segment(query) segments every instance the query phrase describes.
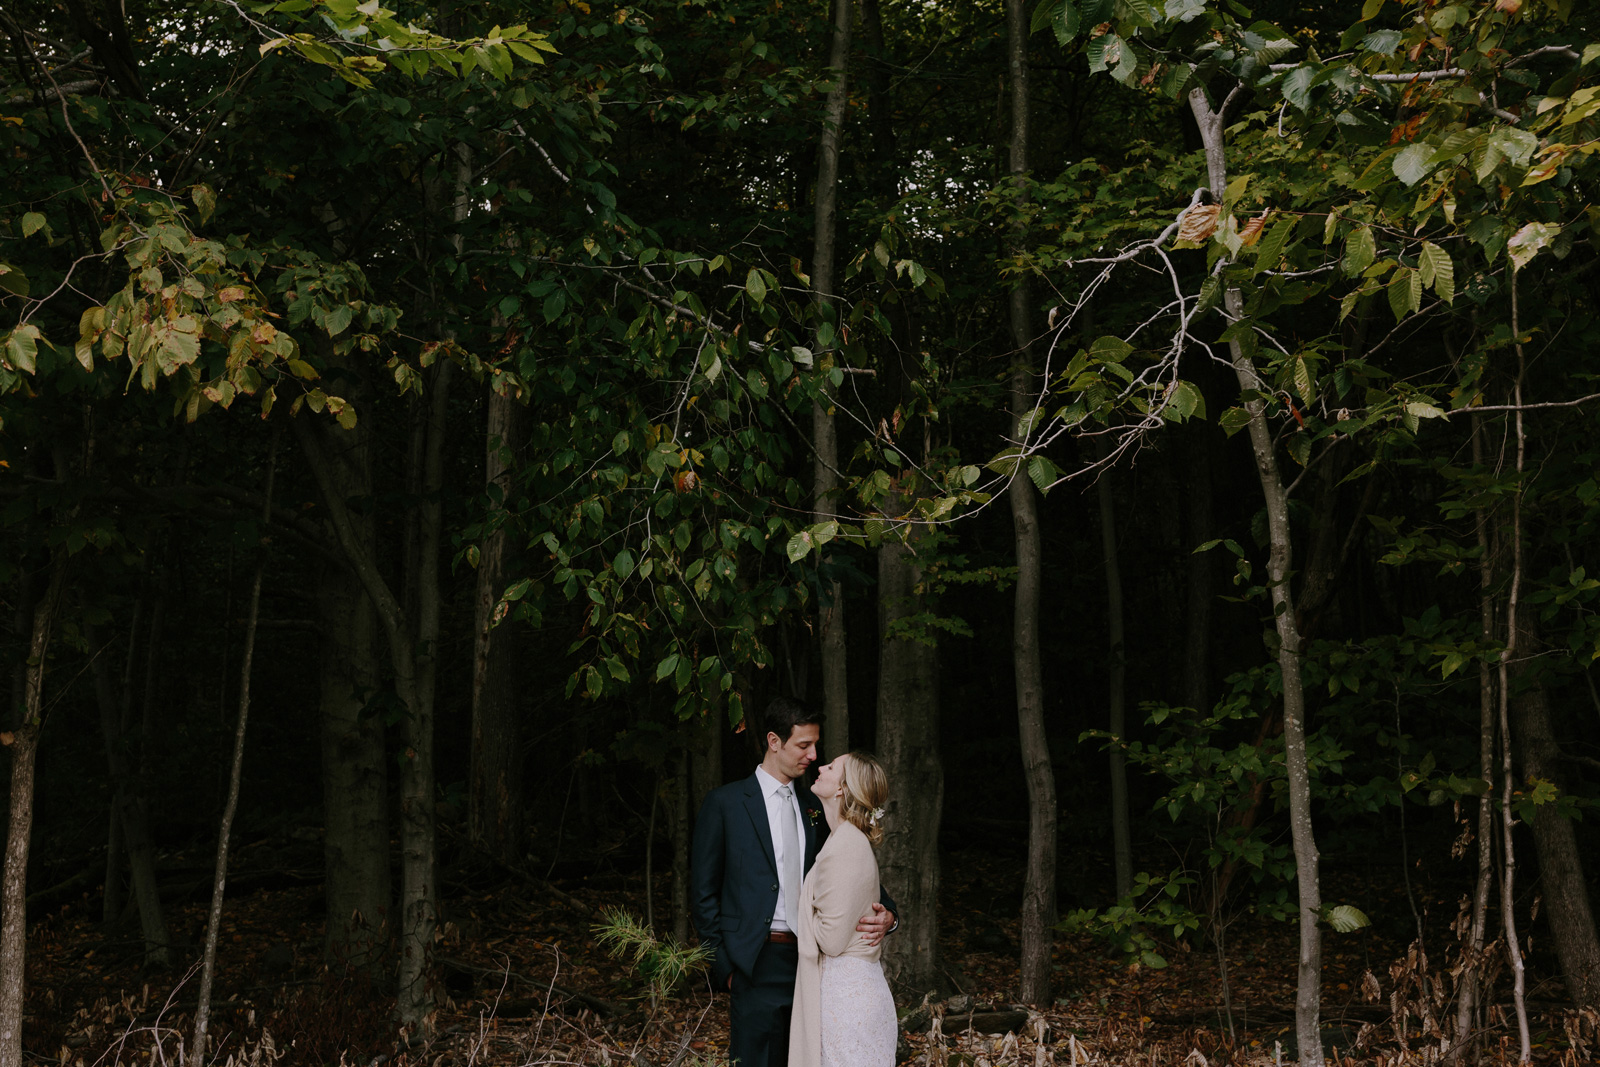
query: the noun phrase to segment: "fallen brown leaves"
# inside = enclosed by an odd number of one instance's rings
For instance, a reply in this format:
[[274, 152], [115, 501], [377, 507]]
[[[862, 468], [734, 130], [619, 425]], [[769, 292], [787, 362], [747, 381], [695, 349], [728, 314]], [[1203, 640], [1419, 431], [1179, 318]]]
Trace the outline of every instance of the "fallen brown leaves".
[[[523, 880], [479, 878], [452, 896], [439, 950], [437, 1038], [408, 1045], [390, 1018], [390, 1002], [363, 979], [322, 966], [319, 886], [260, 891], [229, 900], [213, 1017], [221, 1064], [346, 1064], [364, 1067], [455, 1067], [601, 1064], [637, 1067], [712, 1067], [726, 1062], [727, 1003], [700, 981], [652, 1011], [639, 979], [593, 944], [588, 908], [623, 907], [644, 914], [642, 879], [632, 874], [559, 882], [559, 895]], [[1024, 1027], [1008, 1036], [963, 1028], [973, 1012], [1017, 1007], [1020, 856], [962, 850], [945, 853], [941, 950], [949, 988], [939, 993], [938, 1007], [965, 996], [963, 1012], [928, 1013], [904, 1038], [902, 1063], [928, 1067], [1041, 1067], [1046, 1064], [1118, 1067], [1209, 1067], [1292, 1063], [1295, 929], [1240, 914], [1228, 931], [1232, 1023], [1222, 1008], [1217, 953], [1201, 945], [1163, 945], [1171, 967], [1131, 968], [1087, 939], [1060, 939], [1055, 947], [1056, 1000], [1042, 1010], [1023, 1009]], [[140, 975], [142, 949], [132, 932], [105, 934], [94, 920], [100, 902], [87, 897], [35, 924], [30, 942], [26, 1045], [33, 1058], [75, 1067], [177, 1061], [178, 1048], [192, 1023], [193, 983], [180, 974]], [[1378, 914], [1407, 918], [1388, 940], [1371, 930], [1327, 941], [1324, 964], [1324, 1040], [1338, 1047], [1337, 1067], [1409, 1067], [1437, 1057], [1413, 1023], [1402, 1046], [1389, 1023], [1390, 960], [1407, 961], [1408, 902], [1379, 877], [1348, 885], [1329, 875], [1328, 891]], [[1548, 1007], [1542, 1013], [1536, 1063], [1576, 1064], [1579, 1047], [1600, 1042], [1597, 1020]], [[1077, 861], [1081, 874], [1063, 890], [1070, 903], [1096, 903], [1103, 883], [1094, 861]], [[1484, 1063], [1515, 1062], [1515, 1034], [1492, 1012]], [[205, 905], [197, 900], [171, 906], [172, 929], [194, 939]], [[670, 917], [669, 878], [657, 879], [654, 914]], [[1370, 1005], [1373, 984], [1381, 984], [1382, 1005]]]

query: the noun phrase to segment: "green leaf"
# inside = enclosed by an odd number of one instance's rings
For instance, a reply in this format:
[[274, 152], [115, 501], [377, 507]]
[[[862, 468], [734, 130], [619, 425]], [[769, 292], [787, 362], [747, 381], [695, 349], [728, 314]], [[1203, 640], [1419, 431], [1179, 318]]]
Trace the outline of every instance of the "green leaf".
[[1294, 368], [1293, 377], [1296, 391], [1305, 403], [1310, 405], [1315, 403], [1316, 393], [1316, 386], [1310, 363], [1303, 355], [1297, 355], [1294, 360]]
[[1350, 905], [1340, 905], [1329, 909], [1327, 917], [1330, 925], [1337, 933], [1349, 933], [1361, 928], [1370, 926], [1370, 920], [1361, 910]]
[[1391, 165], [1395, 176], [1408, 187], [1414, 185], [1425, 177], [1432, 169], [1431, 159], [1434, 152], [1433, 148], [1425, 143], [1413, 143], [1393, 158]]
[[1482, 139], [1483, 133], [1481, 129], [1471, 127], [1448, 134], [1430, 157], [1428, 163], [1430, 168], [1473, 150]]
[[[1418, 305], [1414, 298], [1414, 292], [1420, 288], [1420, 279], [1412, 268], [1400, 267], [1393, 274], [1387, 287], [1388, 302], [1397, 321], [1401, 320], [1409, 313], [1416, 310]], [[1413, 281], [1417, 283], [1414, 288]]]
[[1419, 265], [1423, 273], [1424, 282], [1432, 286], [1439, 297], [1446, 304], [1453, 302], [1455, 288], [1453, 260], [1447, 251], [1430, 242], [1424, 242], [1421, 252]]
[[1173, 385], [1164, 413], [1171, 421], [1180, 422], [1193, 416], [1205, 419], [1205, 406], [1203, 393], [1193, 383], [1180, 380]]
[[988, 469], [1001, 476], [1010, 476], [1016, 466], [1021, 451], [1020, 447], [1012, 446], [999, 453], [985, 465]]
[[41, 337], [39, 329], [31, 324], [23, 324], [14, 328], [7, 337], [5, 348], [6, 358], [14, 369], [30, 374], [34, 373], [36, 365], [37, 343]]
[[1400, 31], [1392, 29], [1384, 29], [1370, 32], [1361, 43], [1361, 50], [1368, 52], [1386, 56], [1392, 54], [1399, 46], [1402, 40], [1402, 35]]
[[14, 266], [0, 261], [0, 289], [18, 296], [27, 296], [30, 290], [30, 286], [26, 274]]
[[678, 654], [670, 654], [661, 660], [657, 665], [655, 675], [657, 682], [664, 679], [675, 672], [679, 659]]
[[22, 217], [21, 227], [23, 236], [28, 237], [46, 226], [46, 217], [40, 212], [27, 212]]
[[1553, 224], [1530, 222], [1517, 231], [1506, 245], [1508, 255], [1518, 271], [1525, 266], [1558, 235], [1560, 228], [1559, 224]]
[[1447, 418], [1447, 412], [1431, 404], [1420, 401], [1410, 401], [1405, 404], [1404, 409], [1407, 414], [1417, 418]]
[[1117, 0], [1116, 15], [1120, 18], [1130, 19], [1143, 27], [1153, 27], [1161, 17], [1151, 0]]
[[1046, 493], [1056, 480], [1059, 472], [1053, 463], [1044, 456], [1037, 454], [1030, 458], [1027, 469], [1030, 480], [1041, 493]]
[[1218, 422], [1229, 437], [1250, 424], [1251, 414], [1243, 407], [1233, 407], [1224, 412]]
[[1049, 22], [1059, 45], [1065, 47], [1077, 36], [1080, 26], [1080, 16], [1076, 4], [1071, 0], [1063, 0], [1055, 17]]
[[1092, 28], [1112, 19], [1114, 12], [1115, 0], [1082, 0], [1080, 9], [1082, 22]]
[[1285, 247], [1299, 220], [1294, 217], [1287, 217], [1282, 219], [1269, 230], [1267, 235], [1256, 247], [1256, 269], [1276, 269]]
[[807, 530], [802, 530], [793, 535], [786, 544], [786, 554], [791, 563], [797, 562], [808, 554], [813, 546], [811, 534]]
[[1359, 300], [1368, 293], [1368, 289], [1362, 288], [1348, 292], [1341, 300], [1341, 309], [1339, 318], [1340, 322], [1347, 318]]
[[1101, 363], [1120, 363], [1126, 360], [1128, 356], [1134, 352], [1133, 346], [1119, 337], [1112, 335], [1107, 335], [1096, 339], [1089, 348], [1090, 356]]
[[633, 573], [635, 566], [635, 560], [633, 554], [625, 548], [618, 552], [613, 561], [613, 567], [619, 578], [625, 580]]
[[1344, 272], [1347, 276], [1354, 277], [1363, 273], [1372, 263], [1376, 257], [1376, 249], [1375, 240], [1370, 226], [1360, 226], [1347, 237], [1345, 254], [1342, 263]]
[[198, 210], [201, 222], [209, 221], [216, 209], [216, 193], [209, 184], [199, 183], [192, 187], [191, 196]]
[[762, 304], [767, 294], [767, 288], [758, 268], [751, 268], [747, 275], [745, 289], [753, 301], [758, 305]]
[[1298, 66], [1286, 74], [1282, 82], [1281, 89], [1286, 100], [1301, 111], [1308, 111], [1311, 103], [1310, 92], [1317, 72], [1309, 66]]

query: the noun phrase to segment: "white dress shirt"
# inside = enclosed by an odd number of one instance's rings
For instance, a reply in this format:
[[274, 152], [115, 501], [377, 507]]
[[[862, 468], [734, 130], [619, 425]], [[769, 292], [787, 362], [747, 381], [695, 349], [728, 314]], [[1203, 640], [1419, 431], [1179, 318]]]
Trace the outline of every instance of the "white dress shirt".
[[[756, 772], [764, 797], [778, 870], [782, 871], [785, 860], [781, 819], [786, 805], [780, 791], [785, 787], [758, 765]], [[771, 924], [773, 930], [788, 931], [786, 889], [779, 877], [779, 891]], [[794, 820], [797, 832], [797, 839], [803, 850], [806, 836], [798, 792], [791, 781], [789, 787], [794, 795], [790, 801], [790, 817]], [[804, 874], [804, 855], [799, 860], [802, 878]], [[793, 890], [797, 894], [801, 889], [797, 884]]]

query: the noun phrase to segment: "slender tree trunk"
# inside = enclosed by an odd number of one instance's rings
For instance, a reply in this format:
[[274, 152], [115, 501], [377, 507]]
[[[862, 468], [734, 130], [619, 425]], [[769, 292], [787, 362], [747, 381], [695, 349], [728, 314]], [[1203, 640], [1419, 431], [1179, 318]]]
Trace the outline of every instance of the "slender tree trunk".
[[1109, 757], [1111, 788], [1111, 819], [1113, 834], [1115, 882], [1118, 900], [1131, 893], [1133, 882], [1130, 823], [1125, 749], [1122, 742], [1126, 739], [1125, 676], [1125, 636], [1122, 589], [1112, 481], [1114, 468], [1107, 466], [1100, 471], [1097, 486], [1101, 524], [1101, 534], [1108, 598], [1109, 692], [1109, 731], [1117, 740], [1110, 746]]
[[[1518, 358], [1518, 369], [1513, 388], [1516, 459], [1515, 463], [1516, 487], [1513, 495], [1510, 537], [1510, 582], [1505, 611], [1506, 640], [1498, 664], [1498, 710], [1501, 739], [1502, 783], [1501, 822], [1503, 854], [1501, 900], [1506, 949], [1513, 975], [1513, 995], [1520, 1040], [1520, 1064], [1531, 1060], [1531, 1039], [1526, 1004], [1525, 968], [1515, 918], [1514, 782], [1512, 737], [1509, 713], [1509, 669], [1517, 650], [1519, 600], [1523, 573], [1522, 506], [1526, 443], [1521, 407], [1525, 357], [1520, 340], [1515, 346]], [[1517, 276], [1514, 267], [1511, 280], [1512, 337], [1519, 337]]]
[[[1465, 964], [1458, 993], [1456, 1034], [1457, 1062], [1467, 1049], [1480, 994], [1484, 947], [1487, 941], [1488, 905], [1493, 879], [1492, 843], [1494, 807], [1491, 788], [1480, 797], [1477, 815], [1477, 872], [1471, 910], [1471, 924], [1462, 953]], [[1494, 557], [1491, 544], [1488, 508], [1478, 508], [1475, 513], [1475, 530], [1479, 548], [1480, 608], [1480, 643], [1489, 648], [1495, 640], [1494, 577]], [[1494, 674], [1487, 659], [1479, 659], [1479, 740], [1480, 776], [1486, 783], [1494, 780], [1494, 747], [1497, 725]], [[1483, 416], [1473, 416], [1471, 439], [1474, 467], [1481, 471], [1484, 467]]]
[[506, 560], [509, 532], [503, 522], [505, 497], [510, 493], [510, 466], [519, 445], [522, 407], [515, 399], [491, 390], [489, 397], [485, 480], [495, 520], [492, 531], [483, 538], [478, 565], [474, 626], [475, 647], [472, 698], [471, 767], [469, 777], [469, 832], [474, 843], [503, 862], [518, 863], [522, 855], [523, 767], [518, 700], [520, 663], [508, 630], [497, 630], [494, 614], [506, 583]]
[[[102, 924], [108, 929], [120, 919], [123, 910], [125, 881], [122, 868], [127, 856], [120, 810], [128, 785], [117, 772], [110, 749], [115, 748], [117, 758], [124, 760], [125, 732], [130, 716], [134, 664], [146, 598], [142, 595], [136, 604], [129, 631], [127, 654], [124, 659], [121, 704], [109, 697], [109, 670], [97, 655], [91, 664], [95, 676], [97, 701], [101, 710], [103, 738], [108, 748], [108, 765], [112, 775], [112, 793], [109, 806], [106, 865], [102, 904]], [[91, 646], [99, 644], [91, 626], [86, 623], [85, 634]]]
[[370, 562], [378, 557], [376, 521], [370, 509], [351, 509], [346, 502], [371, 499], [374, 493], [372, 418], [368, 393], [360, 379], [352, 375], [347, 393], [363, 415], [349, 430], [331, 422], [319, 423], [309, 439], [326, 441], [324, 449], [307, 448], [311, 419], [297, 415], [293, 425], [329, 506], [329, 536], [343, 548], [348, 563], [328, 563], [318, 583], [317, 596], [321, 625], [320, 669], [320, 748], [325, 827], [324, 844], [326, 919], [323, 956], [331, 964], [351, 967], [374, 976], [395, 931], [390, 858], [389, 771], [383, 717], [370, 708], [382, 685], [376, 602], [354, 560]]
[[124, 893], [125, 883], [122, 869], [125, 858], [125, 849], [122, 832], [122, 825], [118, 809], [118, 799], [113, 793], [108, 808], [107, 851], [102, 906], [102, 925], [108, 929], [120, 920], [124, 907], [125, 897]]
[[[243, 757], [250, 707], [252, 669], [263, 577], [267, 556], [267, 543], [264, 536], [258, 547], [247, 614], [240, 670], [239, 707], [231, 759], [228, 792], [220, 823], [213, 882], [213, 891], [207, 923], [193, 1035], [190, 1048], [190, 1063], [205, 1065], [217, 943], [221, 925], [232, 827], [241, 787]], [[262, 526], [270, 523], [277, 450], [277, 436], [275, 431], [269, 463], [263, 506]]]
[[716, 714], [710, 714], [696, 721], [691, 728], [690, 775], [692, 784], [691, 807], [692, 813], [698, 813], [710, 791], [723, 785], [723, 736], [726, 731], [724, 719]]
[[673, 880], [672, 887], [673, 935], [681, 944], [688, 941], [690, 930], [689, 892], [690, 818], [689, 804], [691, 795], [690, 760], [688, 749], [679, 749], [668, 796], [669, 810], [668, 814], [670, 835], [673, 852]]
[[[1555, 949], [1570, 996], [1580, 1008], [1600, 1006], [1600, 938], [1597, 934], [1582, 859], [1572, 820], [1558, 811], [1553, 803], [1536, 807], [1532, 827], [1539, 863], [1539, 884]], [[1521, 738], [1523, 780], [1549, 780], [1565, 793], [1566, 785], [1559, 741], [1552, 722], [1549, 695], [1538, 677], [1518, 683], [1513, 701], [1514, 722]], [[1530, 664], [1541, 648], [1537, 622], [1524, 612], [1518, 642], [1522, 667], [1517, 674], [1531, 673]]]
[[880, 0], [861, 0], [860, 8], [863, 45], [866, 60], [863, 66], [864, 82], [867, 89], [867, 111], [874, 161], [869, 178], [876, 195], [885, 206], [896, 198], [899, 171], [894, 164], [896, 144], [890, 87], [891, 68], [883, 31]]
[[892, 786], [884, 823], [885, 837], [878, 851], [882, 882], [899, 907], [900, 930], [884, 943], [884, 964], [892, 985], [914, 998], [939, 985], [937, 943], [940, 870], [938, 835], [943, 803], [943, 773], [939, 750], [939, 698], [937, 649], [931, 632], [922, 641], [894, 634], [894, 623], [927, 610], [925, 595], [919, 592], [923, 569], [910, 544], [891, 539], [878, 550], [879, 605], [881, 642], [878, 699], [877, 750]]
[[[833, 79], [827, 98], [819, 152], [814, 208], [814, 243], [811, 281], [819, 333], [814, 340], [816, 373], [826, 376], [832, 368], [834, 339], [825, 342], [821, 331], [836, 328], [834, 309], [834, 268], [837, 222], [837, 181], [842, 133], [848, 102], [847, 74], [851, 39], [852, 0], [833, 0], [833, 22], [829, 64]], [[824, 577], [820, 584], [818, 632], [823, 689], [823, 748], [832, 755], [849, 750], [850, 745], [844, 588], [840, 582]], [[814, 467], [813, 472], [814, 523], [826, 522], [836, 517], [839, 461], [832, 386], [824, 376], [821, 396], [813, 404]]]
[[[1013, 619], [1013, 662], [1020, 745], [1029, 810], [1028, 856], [1021, 911], [1020, 997], [1027, 1004], [1048, 1005], [1052, 1002], [1053, 930], [1056, 920], [1057, 802], [1054, 775], [1045, 723], [1039, 609], [1042, 581], [1042, 540], [1037, 498], [1025, 463], [1018, 462], [1007, 491], [1013, 519], [1014, 549], [1018, 570]], [[1020, 208], [1027, 195], [1030, 105], [1027, 56], [1028, 16], [1024, 0], [1006, 0], [1008, 71], [1011, 88], [1011, 125], [1008, 167], [1019, 202], [1018, 220], [1007, 238], [1013, 256], [1025, 252], [1028, 235]], [[1010, 377], [1011, 437], [1020, 446], [1042, 399], [1032, 357], [1031, 287], [1024, 274], [1009, 295], [1009, 321], [1014, 353]]]
[[[324, 844], [326, 919], [324, 955], [328, 963], [374, 974], [392, 932], [388, 808], [388, 766], [382, 717], [367, 710], [381, 684], [376, 621], [371, 601], [353, 572], [331, 563], [318, 586], [318, 600], [322, 623], [320, 659], [320, 734], [325, 827]], [[370, 516], [362, 516], [363, 538], [371, 542]]]
[[[124, 673], [120, 698], [102, 654], [92, 657], [91, 667], [113, 792], [112, 801], [113, 820], [120, 830], [118, 835], [129, 860], [145, 946], [145, 965], [165, 968], [170, 962], [169, 936], [160, 900], [154, 868], [154, 850], [145, 810], [134, 795], [131, 770], [128, 764], [126, 725], [130, 719], [131, 666], [136, 650], [138, 612], [129, 635], [128, 668]], [[95, 626], [85, 623], [85, 635], [91, 646], [100, 646]]]
[[[1212, 704], [1210, 670], [1211, 635], [1210, 631], [1212, 602], [1215, 596], [1216, 557], [1214, 552], [1191, 552], [1187, 558], [1187, 598], [1182, 699], [1185, 705], [1199, 712], [1207, 712]], [[1188, 539], [1192, 548], [1213, 539], [1212, 499], [1212, 426], [1199, 419], [1177, 431], [1185, 436], [1186, 498], [1188, 506]]]
[[401, 807], [401, 939], [398, 995], [402, 1020], [422, 1032], [430, 1032], [433, 996], [428, 984], [433, 940], [438, 918], [436, 871], [434, 748], [434, 709], [440, 617], [439, 560], [442, 538], [443, 457], [449, 390], [453, 363], [439, 362], [427, 406], [427, 430], [421, 458], [423, 468], [416, 514], [417, 552], [406, 582], [416, 609], [415, 652], [403, 666], [396, 664], [397, 685], [409, 709], [400, 726], [406, 753], [400, 768]]
[[37, 746], [42, 725], [43, 685], [51, 636], [61, 600], [68, 563], [64, 546], [53, 552], [47, 589], [33, 611], [25, 673], [21, 719], [4, 745], [11, 757], [8, 824], [3, 880], [0, 884], [0, 1067], [23, 1067], [22, 1032], [26, 969], [26, 881], [33, 816]]
[[[1293, 559], [1287, 490], [1278, 467], [1272, 430], [1267, 421], [1264, 399], [1245, 401], [1250, 439], [1265, 503], [1269, 549], [1267, 576], [1275, 617], [1278, 663], [1282, 688], [1285, 752], [1291, 835], [1296, 862], [1300, 938], [1296, 1002], [1296, 1035], [1301, 1067], [1322, 1067], [1325, 1058], [1320, 1036], [1321, 908], [1318, 853], [1312, 823], [1305, 735], [1305, 702], [1300, 669], [1301, 644], [1290, 581]], [[1202, 88], [1195, 88], [1188, 97], [1206, 150], [1210, 191], [1220, 204], [1226, 191], [1226, 157], [1223, 128], [1224, 105], [1213, 111]], [[1230, 358], [1241, 390], [1257, 391], [1262, 379], [1242, 341], [1229, 341]], [[1244, 315], [1243, 295], [1234, 287], [1224, 293], [1224, 304], [1230, 320], [1237, 321]]]

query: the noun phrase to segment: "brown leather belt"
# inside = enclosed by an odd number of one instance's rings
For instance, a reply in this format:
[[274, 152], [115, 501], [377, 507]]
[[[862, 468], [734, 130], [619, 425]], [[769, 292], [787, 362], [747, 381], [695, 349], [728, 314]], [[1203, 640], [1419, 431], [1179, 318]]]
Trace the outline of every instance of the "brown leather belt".
[[767, 940], [772, 943], [789, 944], [793, 945], [798, 943], [797, 936], [793, 933], [788, 931], [770, 930]]

